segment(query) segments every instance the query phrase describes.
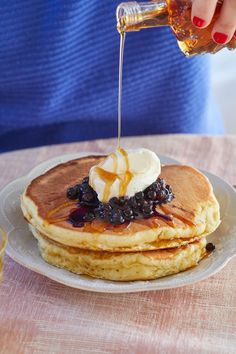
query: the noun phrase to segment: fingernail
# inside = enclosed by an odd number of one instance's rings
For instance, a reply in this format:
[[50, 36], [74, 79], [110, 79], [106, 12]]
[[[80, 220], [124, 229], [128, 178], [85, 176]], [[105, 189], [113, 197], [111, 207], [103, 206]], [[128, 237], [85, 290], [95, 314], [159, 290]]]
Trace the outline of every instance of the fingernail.
[[228, 37], [229, 36], [223, 33], [217, 32], [215, 32], [213, 36], [215, 42], [219, 44], [223, 44], [227, 41]]
[[235, 30], [234, 37], [236, 37], [236, 32]]
[[193, 24], [198, 27], [200, 28], [204, 26], [205, 24], [205, 20], [202, 19], [196, 16], [194, 16], [193, 19]]

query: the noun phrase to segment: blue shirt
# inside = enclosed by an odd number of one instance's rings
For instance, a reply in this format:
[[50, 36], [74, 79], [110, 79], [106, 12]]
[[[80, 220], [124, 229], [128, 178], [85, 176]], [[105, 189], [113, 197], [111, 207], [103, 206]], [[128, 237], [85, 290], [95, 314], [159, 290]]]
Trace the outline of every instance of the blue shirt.
[[[0, 152], [20, 148], [45, 144], [110, 137], [117, 135], [117, 112], [119, 36], [116, 29], [115, 10], [120, 1], [74, 0], [56, 0], [52, 1], [38, 0], [2, 0], [0, 4], [1, 17], [0, 38], [1, 47], [0, 62]], [[122, 130], [123, 135], [133, 135], [165, 133], [222, 133], [221, 123], [209, 93], [209, 65], [207, 56], [188, 59], [180, 52], [175, 38], [169, 28], [156, 28], [128, 34], [125, 49], [124, 68]]]

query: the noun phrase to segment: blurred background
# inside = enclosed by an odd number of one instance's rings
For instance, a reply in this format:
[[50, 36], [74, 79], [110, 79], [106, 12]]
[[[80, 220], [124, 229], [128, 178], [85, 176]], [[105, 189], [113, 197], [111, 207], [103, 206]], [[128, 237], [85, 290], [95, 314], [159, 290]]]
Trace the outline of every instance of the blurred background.
[[219, 108], [224, 118], [226, 133], [231, 134], [236, 134], [236, 51], [232, 52], [227, 50], [223, 50], [212, 57], [212, 79], [213, 91]]

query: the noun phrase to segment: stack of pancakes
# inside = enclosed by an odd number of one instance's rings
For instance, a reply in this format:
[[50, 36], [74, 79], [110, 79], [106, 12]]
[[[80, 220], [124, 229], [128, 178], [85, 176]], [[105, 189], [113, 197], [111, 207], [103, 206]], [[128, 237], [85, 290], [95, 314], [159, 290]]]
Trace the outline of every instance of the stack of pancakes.
[[176, 198], [170, 203], [156, 207], [161, 216], [154, 216], [148, 219], [136, 220], [124, 225], [114, 226], [100, 220], [85, 223], [83, 227], [77, 228], [68, 222], [68, 214], [76, 207], [75, 202], [67, 200], [66, 192], [69, 187], [81, 182], [83, 178], [89, 175], [90, 168], [103, 160], [105, 156], [87, 156], [58, 165], [32, 181], [23, 193], [21, 204], [23, 212], [33, 234], [38, 241], [40, 252], [44, 260], [53, 265], [70, 270], [75, 273], [100, 278], [118, 281], [125, 281], [154, 279], [183, 271], [196, 265], [206, 255], [206, 236], [214, 231], [220, 223], [219, 205], [213, 193], [212, 186], [206, 177], [194, 168], [188, 166], [176, 165], [163, 166], [161, 176], [172, 188]]

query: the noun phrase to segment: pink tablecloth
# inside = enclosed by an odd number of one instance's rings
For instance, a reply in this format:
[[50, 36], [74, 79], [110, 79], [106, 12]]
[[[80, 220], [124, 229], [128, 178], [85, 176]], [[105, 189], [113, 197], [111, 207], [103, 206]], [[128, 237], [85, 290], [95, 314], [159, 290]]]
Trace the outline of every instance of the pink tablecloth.
[[[177, 289], [155, 292], [112, 295], [86, 292], [66, 287], [22, 267], [7, 257], [5, 257], [5, 280], [0, 286], [0, 353], [142, 353], [228, 353], [236, 353], [236, 258], [231, 261], [221, 272], [209, 279], [193, 285]], [[206, 169], [221, 176], [231, 183], [236, 185], [236, 136], [215, 137], [180, 136], [159, 136], [131, 138], [123, 139], [123, 146], [128, 148], [142, 146], [149, 148], [160, 154], [165, 154], [189, 164]], [[81, 151], [110, 151], [115, 148], [116, 140], [102, 140], [98, 141], [47, 147], [21, 151], [0, 155], [0, 187], [17, 177], [26, 173], [38, 163], [51, 157], [65, 153]]]

